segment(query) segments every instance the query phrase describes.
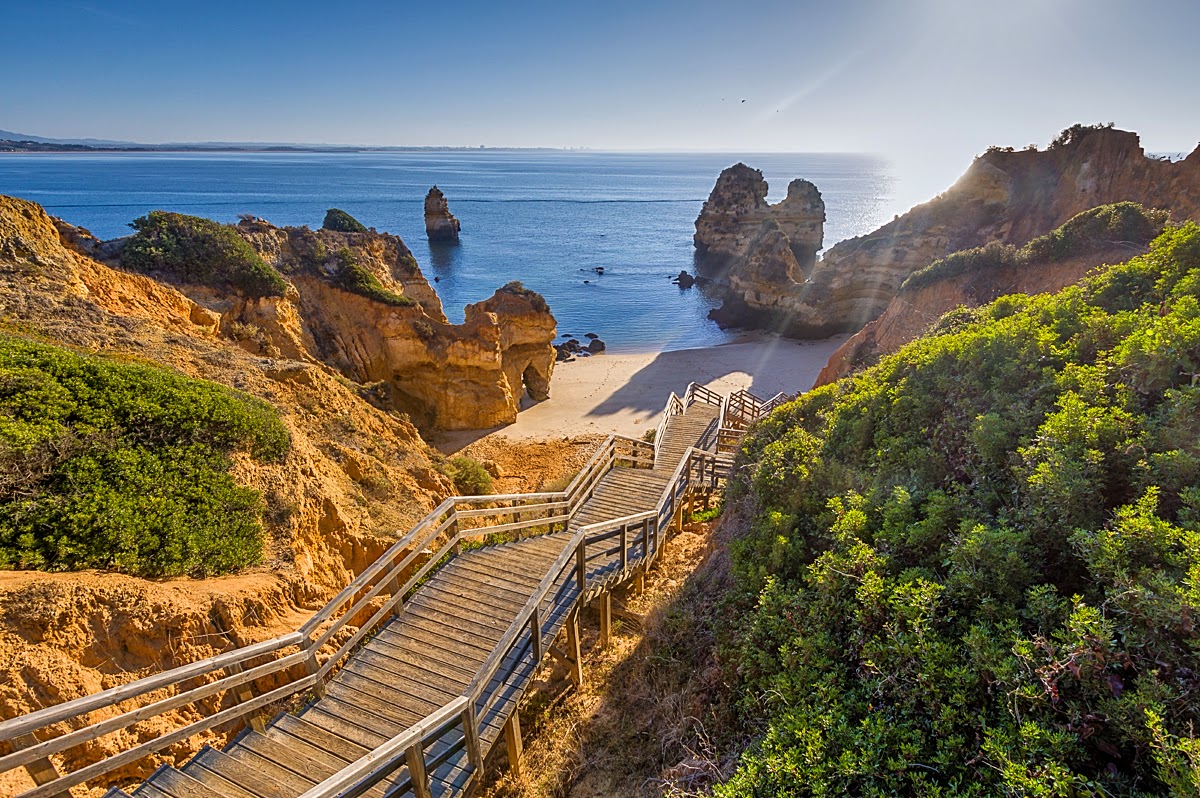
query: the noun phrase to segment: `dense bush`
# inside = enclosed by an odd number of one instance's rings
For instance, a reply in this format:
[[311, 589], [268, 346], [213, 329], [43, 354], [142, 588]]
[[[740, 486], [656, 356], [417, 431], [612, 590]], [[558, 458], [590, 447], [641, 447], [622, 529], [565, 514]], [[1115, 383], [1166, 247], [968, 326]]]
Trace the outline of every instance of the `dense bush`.
[[491, 494], [493, 489], [491, 476], [480, 462], [470, 457], [464, 456], [458, 456], [447, 461], [447, 475], [451, 478], [460, 494], [465, 496]]
[[747, 616], [728, 649], [749, 719], [766, 727], [719, 796], [938, 795], [1136, 796], [1197, 794], [1200, 778], [1200, 535], [1200, 228], [1191, 223], [1162, 233], [1149, 252], [1051, 297], [1006, 297], [912, 344], [861, 375], [812, 391], [764, 420], [743, 445], [743, 477], [732, 485], [730, 499], [748, 498], [754, 522], [734, 547], [734, 569]]
[[346, 212], [336, 208], [329, 208], [323, 220], [322, 229], [339, 232], [350, 233], [367, 233], [367, 228], [351, 215]]
[[252, 296], [283, 296], [288, 286], [279, 274], [262, 260], [249, 244], [230, 227], [207, 219], [162, 211], [154, 211], [144, 217], [140, 217], [130, 224], [136, 232], [128, 241], [121, 254], [122, 265], [144, 272], [163, 272], [185, 283], [195, 283], [219, 287], [232, 287]]
[[148, 576], [221, 573], [261, 561], [263, 544], [259, 495], [232, 482], [229, 453], [241, 450], [262, 461], [282, 459], [289, 447], [288, 435], [272, 407], [229, 389], [150, 366], [122, 363], [0, 334], [0, 567], [50, 569], [108, 568]]
[[402, 307], [412, 306], [417, 303], [411, 298], [389, 290], [367, 269], [359, 264], [350, 248], [343, 248], [334, 253], [338, 263], [334, 284], [343, 289], [391, 306]]
[[521, 281], [511, 281], [500, 288], [499, 291], [521, 297], [528, 301], [537, 312], [549, 313], [549, 306], [544, 297], [539, 293], [525, 287]]
[[993, 242], [981, 247], [955, 252], [910, 275], [902, 286], [902, 290], [914, 290], [932, 283], [964, 274], [981, 274], [992, 270], [1060, 261], [1122, 246], [1142, 248], [1163, 231], [1169, 215], [1166, 211], [1146, 209], [1134, 202], [1122, 202], [1097, 207], [1077, 215], [1055, 230], [1032, 240], [1022, 247]]

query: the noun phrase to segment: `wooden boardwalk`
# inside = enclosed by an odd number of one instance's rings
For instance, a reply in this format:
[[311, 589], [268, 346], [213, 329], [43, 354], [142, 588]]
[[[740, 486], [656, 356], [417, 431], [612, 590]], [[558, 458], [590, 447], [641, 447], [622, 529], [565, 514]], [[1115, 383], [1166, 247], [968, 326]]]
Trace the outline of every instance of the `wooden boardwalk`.
[[[615, 448], [584, 472], [564, 495], [535, 494], [505, 509], [462, 509], [427, 519], [427, 540], [454, 533], [454, 538], [422, 561], [414, 550], [382, 566], [333, 602], [346, 618], [369, 611], [390, 594], [370, 624], [323, 627], [335, 610], [301, 631], [312, 652], [342, 646], [324, 662], [315, 655], [287, 654], [291, 640], [279, 640], [277, 659], [263, 663], [251, 657], [218, 662], [230, 692], [246, 705], [268, 706], [274, 692], [251, 691], [253, 674], [307, 672], [297, 682], [311, 687], [309, 699], [267, 721], [249, 714], [250, 724], [222, 750], [205, 747], [179, 768], [163, 766], [130, 793], [113, 788], [107, 798], [334, 798], [462, 795], [490, 751], [504, 738], [511, 763], [520, 763], [520, 732], [515, 709], [548, 655], [568, 662], [576, 679], [582, 678], [578, 623], [579, 609], [590, 600], [600, 599], [603, 638], [607, 640], [611, 589], [643, 572], [657, 554], [668, 530], [681, 521], [687, 495], [714, 489], [729, 455], [716, 456], [726, 402], [694, 385], [682, 401], [673, 395], [660, 427], [652, 459], [633, 442], [627, 455]], [[51, 745], [31, 736], [8, 735], [15, 753], [0, 759], [0, 765]], [[481, 546], [468, 548], [474, 539], [459, 527], [476, 518], [487, 520]], [[53, 797], [56, 779], [42, 775], [46, 786], [26, 793], [29, 798]], [[514, 534], [539, 533], [506, 542], [492, 542], [512, 528]], [[0, 732], [24, 730], [18, 719], [0, 724]]]

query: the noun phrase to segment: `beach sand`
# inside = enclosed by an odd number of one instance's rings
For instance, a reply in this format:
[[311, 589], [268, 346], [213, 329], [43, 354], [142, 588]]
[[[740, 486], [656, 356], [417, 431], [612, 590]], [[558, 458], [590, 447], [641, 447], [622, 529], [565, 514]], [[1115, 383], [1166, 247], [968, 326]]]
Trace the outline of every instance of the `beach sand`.
[[441, 434], [433, 442], [443, 452], [452, 453], [483, 437], [501, 436], [515, 440], [537, 440], [614, 433], [640, 438], [646, 429], [656, 427], [670, 392], [682, 394], [693, 380], [723, 394], [743, 388], [765, 399], [781, 391], [790, 393], [809, 389], [831, 354], [847, 339], [845, 335], [819, 341], [797, 341], [766, 334], [748, 334], [736, 342], [713, 347], [644, 354], [602, 354], [556, 365], [548, 401], [527, 404], [514, 424], [489, 430]]

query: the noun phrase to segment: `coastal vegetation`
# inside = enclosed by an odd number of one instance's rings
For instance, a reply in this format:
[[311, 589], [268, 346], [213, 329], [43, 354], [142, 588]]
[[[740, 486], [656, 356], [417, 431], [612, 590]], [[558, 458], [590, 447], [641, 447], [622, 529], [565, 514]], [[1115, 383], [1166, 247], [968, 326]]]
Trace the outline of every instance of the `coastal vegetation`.
[[375, 275], [358, 263], [352, 250], [346, 246], [333, 253], [338, 265], [334, 280], [336, 285], [344, 290], [361, 295], [379, 302], [396, 307], [407, 307], [417, 304], [413, 299], [385, 288]]
[[498, 291], [518, 296], [527, 300], [537, 312], [549, 313], [549, 306], [544, 297], [540, 293], [528, 288], [520, 281], [511, 281], [500, 288]]
[[461, 455], [449, 459], [446, 463], [446, 473], [452, 480], [459, 494], [469, 496], [487, 495], [493, 493], [493, 480], [483, 464], [471, 457]]
[[364, 233], [368, 232], [367, 228], [356, 219], [348, 213], [336, 208], [329, 208], [323, 220], [322, 229], [338, 232], [349, 233]]
[[[814, 390], [773, 413], [746, 440], [726, 505], [743, 506], [753, 519], [733, 547], [734, 597], [746, 615], [724, 646], [746, 721], [762, 731], [730, 781], [717, 789], [718, 796], [940, 795], [1123, 796], [1196, 794], [1200, 787], [1198, 655], [1200, 592], [1200, 226], [1190, 223], [1164, 231], [1145, 253], [1053, 296], [1009, 296], [948, 322], [857, 376]], [[1072, 223], [1138, 233], [1160, 217], [1112, 205]], [[1052, 253], [1076, 250], [1069, 232], [1037, 245]]]
[[275, 410], [261, 401], [216, 384], [192, 379], [166, 369], [85, 354], [0, 333], [0, 567], [63, 570], [103, 568], [144, 576], [213, 575], [261, 562], [263, 551], [261, 495], [234, 482], [230, 470], [235, 452], [261, 462], [279, 461], [289, 451], [289, 436]]
[[1052, 263], [1111, 249], [1118, 246], [1140, 249], [1161, 233], [1170, 216], [1166, 211], [1148, 209], [1134, 202], [1121, 202], [1101, 206], [1082, 212], [1051, 232], [1033, 239], [1021, 247], [995, 242], [979, 247], [959, 251], [940, 259], [910, 275], [902, 285], [902, 290], [909, 291], [964, 274], [981, 274], [997, 269], [1018, 267], [1040, 263]]
[[230, 227], [208, 219], [163, 211], [153, 211], [146, 216], [135, 219], [130, 225], [136, 231], [121, 251], [121, 264], [137, 271], [164, 274], [184, 283], [196, 283], [218, 288], [230, 287], [252, 296], [284, 296], [288, 285], [277, 272], [265, 263], [249, 244]]

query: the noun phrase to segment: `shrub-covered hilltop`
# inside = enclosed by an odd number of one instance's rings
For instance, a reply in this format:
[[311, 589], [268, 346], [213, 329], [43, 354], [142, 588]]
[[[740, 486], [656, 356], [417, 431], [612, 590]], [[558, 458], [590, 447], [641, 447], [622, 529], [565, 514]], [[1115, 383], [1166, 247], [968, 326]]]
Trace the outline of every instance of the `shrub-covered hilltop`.
[[290, 439], [275, 410], [265, 403], [228, 388], [155, 367], [78, 354], [69, 350], [0, 333], [0, 568], [78, 569], [105, 568], [146, 576], [218, 574], [262, 561], [263, 551], [260, 493], [236, 484], [229, 473], [232, 452], [243, 451], [259, 461], [279, 460], [287, 453]]
[[864, 373], [811, 392], [772, 415], [747, 439], [731, 501], [747, 500], [754, 522], [734, 547], [734, 569], [749, 614], [731, 648], [748, 718], [766, 727], [720, 796], [1048, 795], [1071, 796], [1197, 795], [1200, 784], [1200, 463], [1200, 227], [1190, 223], [1164, 232], [1147, 253], [1053, 296], [1007, 296], [982, 309], [949, 314], [932, 332]]

